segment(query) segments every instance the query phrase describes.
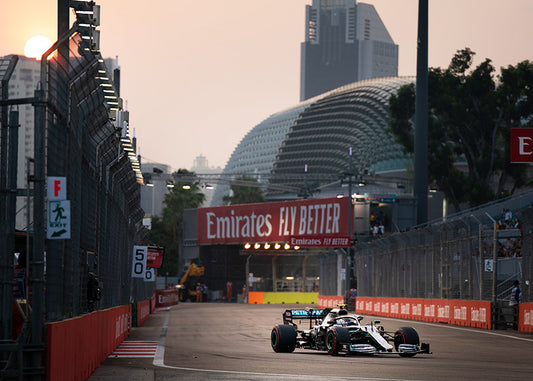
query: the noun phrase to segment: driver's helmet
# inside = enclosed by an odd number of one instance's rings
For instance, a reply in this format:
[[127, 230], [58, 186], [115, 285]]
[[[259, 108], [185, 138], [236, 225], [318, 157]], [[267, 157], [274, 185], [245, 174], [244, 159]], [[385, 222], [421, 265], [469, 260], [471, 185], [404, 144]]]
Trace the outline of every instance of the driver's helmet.
[[330, 312], [328, 317], [327, 320], [329, 322], [334, 322], [336, 317], [338, 316], [337, 312]]

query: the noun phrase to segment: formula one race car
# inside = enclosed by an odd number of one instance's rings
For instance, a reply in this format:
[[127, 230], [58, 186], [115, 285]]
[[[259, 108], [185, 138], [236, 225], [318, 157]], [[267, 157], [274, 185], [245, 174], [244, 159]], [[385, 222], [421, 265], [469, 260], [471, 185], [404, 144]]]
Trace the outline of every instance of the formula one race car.
[[[342, 351], [351, 354], [397, 354], [402, 357], [411, 357], [421, 353], [430, 353], [429, 344], [424, 343], [420, 344], [418, 334], [414, 328], [408, 327], [402, 327], [394, 332], [388, 332], [380, 325], [380, 321], [375, 320], [368, 325], [361, 325], [362, 316], [348, 313], [343, 305], [337, 308], [315, 309], [300, 309], [286, 310], [283, 314], [283, 324], [274, 326], [271, 333], [271, 346], [275, 352], [293, 352], [295, 348], [312, 349], [326, 351], [330, 354], [335, 355]], [[309, 320], [309, 329], [299, 329], [295, 321]]]

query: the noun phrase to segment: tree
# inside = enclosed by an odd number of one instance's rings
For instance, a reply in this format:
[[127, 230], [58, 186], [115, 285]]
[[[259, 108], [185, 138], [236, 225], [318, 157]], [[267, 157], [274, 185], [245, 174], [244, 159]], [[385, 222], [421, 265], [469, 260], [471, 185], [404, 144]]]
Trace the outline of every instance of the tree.
[[[231, 184], [231, 190], [232, 196], [223, 196], [223, 202], [228, 205], [244, 204], [257, 203], [261, 203], [266, 201], [262, 191], [257, 185], [257, 180], [247, 178], [243, 176], [236, 182], [239, 184]], [[246, 182], [250, 182], [250, 185], [241, 185]]]
[[[513, 192], [526, 183], [526, 165], [510, 164], [509, 145], [510, 128], [530, 125], [533, 116], [532, 95], [530, 85], [533, 73], [533, 65], [528, 60], [503, 70], [498, 82], [494, 78], [495, 69], [488, 58], [472, 70], [474, 53], [468, 47], [456, 53], [447, 69], [431, 68], [429, 72], [428, 169], [429, 180], [445, 193], [447, 199], [459, 210], [462, 202], [472, 206], [482, 204]], [[408, 153], [414, 153], [414, 127], [413, 122], [415, 95], [414, 85], [408, 85], [399, 89], [398, 93], [390, 97], [389, 110], [389, 129], [395, 140]], [[505, 189], [511, 179], [513, 186], [509, 191]]]
[[189, 178], [194, 177], [194, 173], [181, 169], [172, 176], [178, 179], [174, 183], [169, 193], [165, 195], [164, 203], [165, 203], [161, 218], [154, 217], [150, 234], [151, 241], [165, 248], [165, 252], [163, 262], [161, 268], [161, 272], [178, 275], [179, 271], [179, 259], [181, 250], [183, 223], [183, 213], [184, 209], [192, 209], [200, 207], [205, 200], [205, 196], [201, 191], [197, 183], [193, 182], [187, 182], [179, 180], [180, 175], [184, 175]]

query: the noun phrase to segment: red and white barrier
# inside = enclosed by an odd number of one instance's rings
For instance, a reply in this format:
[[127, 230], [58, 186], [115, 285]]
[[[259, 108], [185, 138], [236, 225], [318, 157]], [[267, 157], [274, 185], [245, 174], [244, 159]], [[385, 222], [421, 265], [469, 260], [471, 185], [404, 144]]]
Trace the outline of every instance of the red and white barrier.
[[342, 296], [326, 296], [318, 295], [318, 298], [317, 303], [319, 308], [333, 308], [340, 304], [344, 304], [344, 297]]
[[179, 300], [179, 295], [177, 290], [171, 289], [164, 289], [162, 290], [156, 290], [156, 306], [157, 308], [162, 307], [166, 307], [178, 304]]
[[47, 324], [47, 363], [46, 368], [47, 380], [76, 380], [87, 379], [90, 375], [113, 351], [131, 332], [131, 306], [127, 305], [93, 312], [93, 313], [70, 319]]
[[358, 297], [356, 303], [356, 313], [422, 321], [446, 323], [456, 325], [491, 329], [491, 303], [484, 301], [476, 301], [433, 299], [388, 298]]
[[156, 294], [154, 294], [150, 299], [150, 309], [151, 313], [154, 313], [156, 308]]
[[533, 303], [521, 303], [519, 306], [519, 328], [518, 326], [519, 331], [529, 332], [533, 332]]
[[142, 301], [137, 303], [137, 319], [136, 326], [139, 327], [150, 317], [150, 300], [145, 300], [147, 301]]

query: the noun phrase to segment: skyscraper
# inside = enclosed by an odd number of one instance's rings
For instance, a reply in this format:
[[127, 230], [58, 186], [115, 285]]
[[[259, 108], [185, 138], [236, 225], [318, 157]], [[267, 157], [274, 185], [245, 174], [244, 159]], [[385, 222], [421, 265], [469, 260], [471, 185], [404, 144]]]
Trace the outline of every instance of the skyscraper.
[[[16, 107], [19, 112], [18, 148], [17, 167], [17, 188], [21, 189], [25, 189], [27, 185], [27, 160], [34, 157], [34, 107], [30, 104], [23, 104]], [[9, 99], [32, 98], [35, 90], [40, 80], [41, 70], [40, 61], [33, 58], [29, 58], [19, 55], [17, 64], [9, 81]], [[17, 211], [15, 225], [16, 229], [26, 229], [27, 225], [27, 214], [32, 208], [26, 206], [26, 197], [17, 197], [16, 206]], [[31, 216], [29, 220], [34, 220]], [[6, 56], [5, 59], [11, 58]]]
[[397, 76], [398, 70], [398, 47], [392, 39], [373, 5], [361, 3], [357, 4], [355, 0], [313, 0], [312, 5], [306, 5], [306, 22], [305, 41], [301, 46], [301, 79], [300, 100], [302, 101], [347, 84], [366, 79], [393, 76]]

